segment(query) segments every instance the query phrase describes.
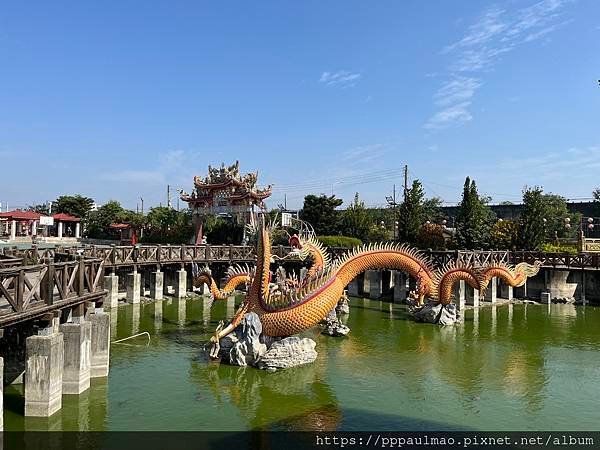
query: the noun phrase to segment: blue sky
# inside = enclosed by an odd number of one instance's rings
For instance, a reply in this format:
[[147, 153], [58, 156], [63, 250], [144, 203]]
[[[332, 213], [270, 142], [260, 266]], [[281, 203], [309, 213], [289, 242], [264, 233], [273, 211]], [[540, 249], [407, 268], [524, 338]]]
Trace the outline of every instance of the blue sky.
[[140, 2], [5, 2], [0, 12], [0, 201], [14, 207], [50, 200], [63, 193], [83, 193], [102, 203], [113, 197], [132, 209], [143, 195], [146, 207], [166, 201], [166, 184], [191, 191], [193, 175], [204, 175], [208, 166], [240, 160], [242, 171], [259, 170], [259, 183], [275, 185], [270, 208], [281, 202], [286, 192], [290, 208], [300, 206], [305, 193], [334, 193], [349, 202], [357, 190], [368, 205], [383, 205], [394, 184], [402, 185], [402, 165], [409, 164], [409, 177], [423, 179], [428, 193], [450, 202], [458, 200], [465, 175], [471, 175], [494, 201], [518, 201], [523, 185], [537, 185], [570, 198], [588, 197], [600, 181], [600, 3], [593, 0], [506, 1], [497, 2], [389, 1]]

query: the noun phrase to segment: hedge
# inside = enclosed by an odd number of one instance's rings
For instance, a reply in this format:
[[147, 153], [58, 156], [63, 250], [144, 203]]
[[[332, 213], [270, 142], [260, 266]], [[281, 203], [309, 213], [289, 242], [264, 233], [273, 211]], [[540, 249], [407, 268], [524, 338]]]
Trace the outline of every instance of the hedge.
[[347, 248], [354, 247], [362, 245], [362, 241], [357, 238], [345, 236], [317, 236], [317, 238], [324, 246], [329, 247], [342, 247]]

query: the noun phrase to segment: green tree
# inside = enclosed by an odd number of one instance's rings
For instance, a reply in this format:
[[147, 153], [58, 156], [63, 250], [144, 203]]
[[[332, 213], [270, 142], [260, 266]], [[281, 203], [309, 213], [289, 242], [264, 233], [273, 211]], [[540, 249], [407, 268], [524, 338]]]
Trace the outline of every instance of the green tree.
[[[552, 194], [544, 194], [542, 198], [545, 205], [546, 233], [546, 238], [552, 240], [557, 237], [560, 238], [575, 238], [577, 234], [577, 224], [579, 223], [581, 215], [577, 213], [571, 213], [568, 209], [566, 199], [560, 195]], [[565, 227], [567, 217], [572, 227]]]
[[547, 205], [544, 200], [543, 189], [538, 186], [528, 188], [527, 186], [523, 191], [523, 208], [519, 220], [519, 248], [526, 250], [535, 250], [541, 247], [545, 239], [546, 233], [546, 226], [544, 220], [547, 213]]
[[341, 224], [341, 231], [343, 235], [357, 238], [363, 241], [368, 240], [370, 229], [373, 223], [371, 216], [365, 207], [364, 202], [360, 201], [358, 192], [355, 195], [354, 202], [342, 213]]
[[464, 184], [463, 192], [461, 201], [459, 205], [455, 222], [456, 232], [455, 238], [458, 248], [471, 249], [487, 248], [489, 246], [490, 232], [490, 228], [495, 216], [486, 203], [490, 200], [488, 198], [479, 196], [475, 181], [467, 177]]
[[342, 205], [343, 200], [336, 198], [334, 195], [330, 196], [322, 195], [318, 196], [310, 194], [306, 196], [304, 200], [304, 204], [300, 214], [301, 219], [308, 222], [313, 226], [314, 230], [317, 235], [334, 235], [339, 233], [340, 223], [340, 215], [336, 208]]
[[519, 231], [519, 222], [512, 220], [498, 220], [491, 228], [490, 236], [491, 238], [491, 244], [492, 248], [500, 250], [514, 250], [519, 243], [518, 237]]
[[104, 239], [113, 237], [110, 231], [110, 224], [120, 222], [125, 214], [125, 210], [118, 201], [110, 200], [95, 211], [89, 212], [87, 222], [87, 235], [92, 238]]
[[[189, 242], [193, 234], [193, 228], [191, 218], [191, 212], [188, 208], [180, 211], [167, 207], [159, 206], [150, 209], [144, 221], [144, 235], [143, 242], [156, 243], [184, 244]], [[127, 222], [135, 225], [134, 221], [137, 217], [134, 215], [129, 215]]]
[[57, 198], [53, 203], [52, 213], [63, 213], [78, 217], [85, 221], [94, 203], [94, 199], [77, 194], [78, 195], [63, 195]]
[[411, 187], [406, 190], [405, 197], [398, 209], [398, 240], [413, 244], [417, 242], [418, 238], [419, 230], [426, 220], [426, 211], [424, 205], [425, 201], [425, 197], [422, 185], [419, 180], [414, 180]]

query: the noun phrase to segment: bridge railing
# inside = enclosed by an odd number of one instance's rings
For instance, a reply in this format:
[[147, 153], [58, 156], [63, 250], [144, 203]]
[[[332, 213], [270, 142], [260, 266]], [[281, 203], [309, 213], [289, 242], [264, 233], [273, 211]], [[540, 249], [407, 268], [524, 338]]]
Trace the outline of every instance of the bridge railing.
[[88, 259], [80, 258], [76, 261], [54, 262], [51, 258], [43, 264], [27, 265], [0, 269], [0, 328], [10, 323], [20, 321], [70, 303], [76, 303], [101, 296], [104, 292], [102, 284], [104, 269], [104, 261], [97, 259]]

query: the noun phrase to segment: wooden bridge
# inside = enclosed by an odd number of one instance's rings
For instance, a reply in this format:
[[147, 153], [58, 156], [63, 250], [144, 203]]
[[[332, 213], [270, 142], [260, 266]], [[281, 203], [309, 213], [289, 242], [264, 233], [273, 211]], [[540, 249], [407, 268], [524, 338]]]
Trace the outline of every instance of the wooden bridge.
[[[0, 248], [0, 268], [13, 267], [23, 264], [27, 265], [40, 263], [49, 258], [57, 260], [69, 260], [81, 255], [86, 259], [98, 259], [104, 262], [104, 269], [169, 265], [184, 265], [192, 262], [207, 263], [219, 262], [224, 263], [250, 263], [257, 260], [254, 246], [216, 245], [174, 245], [100, 246], [88, 245], [81, 247], [58, 247], [41, 249], [34, 247], [25, 249], [11, 248]], [[600, 254], [596, 253], [552, 253], [533, 251], [489, 251], [465, 250], [449, 251], [426, 250], [422, 251], [438, 268], [452, 261], [480, 266], [496, 263], [517, 264], [521, 262], [532, 263], [539, 259], [544, 267], [563, 268], [579, 268], [589, 270], [600, 270]], [[272, 246], [272, 256], [289, 261], [299, 261], [295, 255], [290, 255], [292, 248], [288, 246]], [[334, 259], [346, 252], [348, 248], [329, 248], [328, 250]]]
[[0, 329], [13, 324], [38, 318], [58, 310], [87, 302], [101, 302], [106, 292], [102, 284], [104, 272], [104, 260], [96, 258], [79, 258], [73, 261], [55, 262], [50, 258], [44, 264], [22, 265], [0, 268]]

